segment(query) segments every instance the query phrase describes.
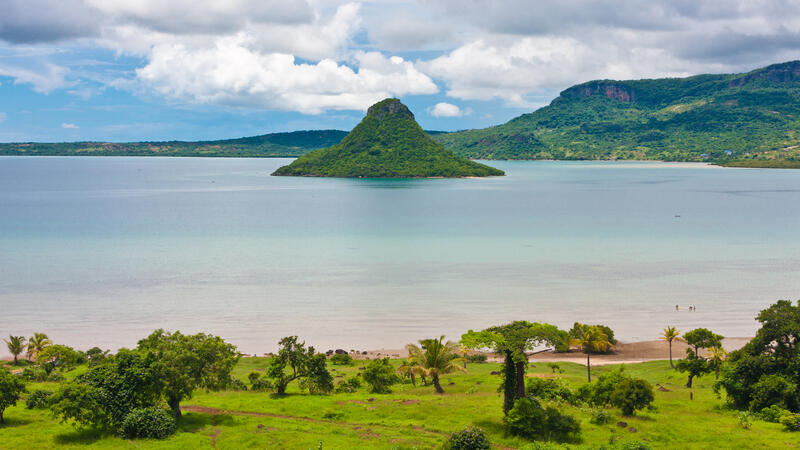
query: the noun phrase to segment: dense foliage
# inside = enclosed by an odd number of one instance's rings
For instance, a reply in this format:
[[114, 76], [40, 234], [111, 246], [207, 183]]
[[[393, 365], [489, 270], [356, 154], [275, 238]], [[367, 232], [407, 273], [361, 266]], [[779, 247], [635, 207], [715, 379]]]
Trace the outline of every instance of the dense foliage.
[[134, 409], [125, 417], [120, 427], [120, 435], [125, 438], [130, 439], [139, 439], [144, 438], [159, 439], [163, 439], [175, 433], [177, 426], [174, 416], [164, 409], [156, 407], [148, 407]]
[[333, 390], [333, 379], [326, 367], [327, 359], [325, 354], [317, 353], [312, 346], [305, 347], [305, 342], [299, 342], [297, 336], [283, 337], [279, 342], [279, 350], [277, 355], [271, 359], [266, 375], [273, 380], [277, 394], [281, 395], [285, 394], [288, 384], [295, 380], [300, 380], [302, 386], [307, 388], [313, 393], [327, 393]]
[[348, 133], [338, 130], [316, 130], [275, 133], [257, 136], [213, 141], [181, 142], [182, 141], [117, 143], [99, 142], [50, 143], [0, 143], [0, 155], [57, 155], [86, 156], [193, 156], [216, 157], [294, 157], [299, 156], [311, 150], [328, 147], [338, 143]]
[[52, 391], [42, 390], [37, 389], [32, 392], [27, 396], [26, 401], [26, 409], [44, 409], [48, 407], [50, 403], [50, 399], [53, 393]]
[[618, 384], [612, 392], [610, 397], [610, 401], [612, 405], [621, 409], [623, 415], [629, 416], [634, 414], [635, 410], [646, 408], [652, 403], [655, 397], [652, 386], [646, 381], [642, 379], [637, 379], [627, 378]]
[[503, 175], [503, 171], [456, 156], [425, 133], [415, 120], [413, 114], [398, 99], [386, 99], [370, 107], [364, 119], [337, 145], [305, 154], [290, 164], [275, 171], [272, 175], [298, 176], [389, 178], [454, 177]]
[[491, 443], [485, 432], [481, 429], [476, 427], [469, 427], [462, 430], [452, 433], [448, 438], [444, 446], [444, 450], [487, 450], [491, 449]]
[[14, 406], [19, 399], [20, 395], [25, 391], [25, 385], [21, 378], [12, 374], [4, 369], [0, 367], [0, 424], [4, 423], [4, 410], [10, 406]]
[[743, 165], [785, 162], [800, 167], [800, 98], [800, 60], [774, 65], [743, 74], [702, 75], [686, 78], [672, 78], [626, 81], [599, 80], [576, 85], [562, 92], [550, 105], [495, 127], [435, 135], [434, 138], [459, 155], [471, 158], [492, 159], [639, 159], [682, 161], [713, 161]]
[[762, 325], [755, 337], [741, 349], [731, 352], [723, 369], [717, 387], [725, 390], [729, 400], [735, 407], [757, 411], [767, 406], [774, 405], [796, 412], [800, 412], [800, 328], [800, 301], [796, 306], [786, 300], [782, 300], [760, 312], [757, 319]]
[[563, 441], [572, 441], [577, 440], [580, 430], [580, 424], [572, 417], [562, 413], [557, 409], [550, 406], [544, 407], [534, 399], [522, 398], [517, 400], [505, 419], [508, 429], [512, 434], [531, 439], [537, 439]]

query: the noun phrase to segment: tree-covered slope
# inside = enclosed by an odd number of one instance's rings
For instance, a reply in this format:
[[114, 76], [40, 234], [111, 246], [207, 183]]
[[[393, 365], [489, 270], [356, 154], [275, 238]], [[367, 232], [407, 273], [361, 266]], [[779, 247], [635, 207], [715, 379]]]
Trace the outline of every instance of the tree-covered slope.
[[337, 145], [308, 153], [276, 171], [272, 175], [295, 176], [351, 177], [383, 178], [388, 177], [406, 178], [425, 177], [457, 177], [503, 175], [502, 171], [455, 155], [434, 140], [417, 124], [411, 111], [397, 99], [386, 99], [370, 107], [364, 119]]
[[311, 150], [327, 147], [338, 143], [348, 133], [338, 130], [316, 130], [268, 134], [258, 136], [224, 140], [187, 142], [180, 141], [116, 143], [98, 142], [44, 143], [0, 143], [0, 155], [60, 155], [131, 156], [193, 156], [226, 157], [293, 157], [301, 155]]
[[687, 161], [714, 160], [719, 162], [734, 161], [800, 161], [800, 81], [800, 60], [770, 66], [744, 74], [705, 75], [683, 78], [620, 81], [604, 80], [587, 82], [565, 90], [550, 105], [495, 127], [437, 135], [433, 137], [460, 156], [473, 158], [498, 159], [653, 159]]

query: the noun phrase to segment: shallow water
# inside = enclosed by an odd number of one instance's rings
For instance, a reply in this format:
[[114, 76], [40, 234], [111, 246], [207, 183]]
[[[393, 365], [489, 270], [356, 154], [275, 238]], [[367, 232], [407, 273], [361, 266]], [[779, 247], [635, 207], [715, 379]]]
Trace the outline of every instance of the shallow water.
[[0, 335], [46, 332], [56, 341], [83, 348], [132, 346], [156, 327], [219, 334], [249, 353], [272, 351], [280, 337], [296, 333], [318, 348], [397, 348], [416, 339], [444, 334], [457, 339], [462, 332], [516, 319], [550, 322], [567, 328], [575, 321], [609, 324], [623, 340], [654, 339], [666, 324], [683, 330], [702, 325], [727, 336], [749, 336], [758, 328], [753, 316], [778, 298], [800, 298], [800, 170], [725, 169], [701, 164], [581, 162], [490, 162], [508, 176], [488, 179], [374, 180], [271, 177], [267, 175], [290, 159], [259, 159], [74, 157], [0, 157]]

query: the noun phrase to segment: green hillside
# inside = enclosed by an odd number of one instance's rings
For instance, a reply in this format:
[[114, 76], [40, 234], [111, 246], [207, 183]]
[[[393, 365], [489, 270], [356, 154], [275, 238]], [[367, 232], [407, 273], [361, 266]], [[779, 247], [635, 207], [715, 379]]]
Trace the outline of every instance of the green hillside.
[[722, 163], [737, 161], [736, 165], [750, 165], [784, 167], [800, 166], [800, 60], [774, 65], [743, 74], [702, 75], [685, 78], [652, 79], [628, 81], [599, 80], [576, 85], [562, 92], [550, 105], [495, 127], [437, 135], [433, 137], [460, 156], [487, 159], [644, 159], [683, 161], [713, 160]]
[[286, 166], [280, 168], [272, 175], [291, 176], [357, 177], [380, 178], [457, 177], [503, 175], [503, 171], [456, 156], [434, 140], [417, 124], [411, 111], [397, 99], [386, 99], [370, 107], [364, 119], [337, 145], [308, 153]]
[[185, 142], [181, 141], [117, 143], [99, 142], [49, 143], [0, 143], [0, 155], [46, 155], [69, 156], [197, 156], [220, 157], [295, 157], [312, 150], [327, 147], [337, 143], [348, 133], [338, 130], [314, 130], [267, 134], [258, 136], [224, 140]]

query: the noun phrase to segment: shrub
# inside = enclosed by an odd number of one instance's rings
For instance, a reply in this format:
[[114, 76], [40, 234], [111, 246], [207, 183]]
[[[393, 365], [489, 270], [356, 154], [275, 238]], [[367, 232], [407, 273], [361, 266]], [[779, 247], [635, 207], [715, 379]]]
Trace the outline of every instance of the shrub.
[[337, 384], [335, 391], [338, 393], [352, 393], [357, 391], [362, 385], [360, 377], [356, 375], [349, 378], [349, 379], [341, 381]]
[[590, 421], [593, 424], [600, 425], [604, 425], [613, 422], [613, 415], [608, 411], [600, 409], [593, 411]]
[[263, 376], [259, 373], [254, 371], [248, 375], [248, 379], [251, 385], [250, 389], [253, 391], [265, 391], [272, 390], [273, 386], [270, 380]]
[[0, 367], [0, 424], [4, 422], [3, 415], [6, 408], [11, 406], [15, 406], [21, 394], [26, 391], [25, 384], [18, 376], [14, 375]]
[[26, 409], [46, 409], [49, 405], [49, 400], [53, 393], [54, 392], [43, 390], [33, 390], [26, 400]]
[[654, 392], [652, 386], [646, 381], [642, 379], [625, 379], [619, 383], [610, 396], [610, 400], [612, 405], [621, 409], [623, 414], [627, 416], [634, 414], [636, 409], [642, 409], [650, 405], [654, 399]]
[[576, 399], [576, 395], [563, 380], [554, 378], [538, 378], [534, 377], [526, 380], [526, 395], [545, 400], [559, 400], [573, 403]]
[[611, 404], [611, 395], [619, 384], [627, 378], [624, 373], [621, 367], [619, 370], [609, 372], [599, 376], [594, 383], [582, 385], [577, 392], [578, 397], [587, 403], [597, 406], [605, 406]]
[[652, 450], [652, 447], [648, 444], [644, 442], [636, 440], [631, 441], [626, 441], [619, 446], [620, 450]]
[[352, 357], [348, 354], [334, 354], [330, 359], [331, 363], [335, 365], [341, 365], [348, 366], [352, 365], [354, 361]]
[[29, 366], [24, 368], [20, 375], [23, 380], [29, 381], [33, 381], [42, 382], [47, 380], [48, 374], [44, 369], [40, 367], [35, 367]]
[[516, 401], [513, 408], [509, 412], [506, 418], [506, 423], [510, 432], [515, 435], [531, 439], [539, 439], [563, 441], [576, 440], [580, 431], [580, 425], [573, 417], [564, 414], [552, 407], [543, 408], [536, 399], [522, 398]]
[[739, 412], [737, 417], [738, 419], [739, 425], [744, 429], [748, 430], [752, 427], [751, 414], [750, 412], [746, 411], [742, 411], [740, 412]]
[[483, 354], [471, 354], [466, 356], [467, 361], [473, 363], [486, 363], [488, 358], [487, 355]]
[[789, 415], [782, 416], [779, 420], [780, 424], [783, 426], [786, 431], [790, 431], [795, 432], [800, 431], [800, 414], [787, 414]]
[[52, 371], [46, 378], [46, 382], [60, 382], [65, 380], [65, 376], [60, 372], [56, 371]]
[[759, 415], [761, 419], [767, 422], [775, 423], [779, 423], [779, 419], [784, 416], [791, 414], [788, 410], [782, 408], [776, 405], [771, 405], [771, 406], [764, 408], [760, 411]]
[[176, 430], [176, 420], [166, 409], [155, 407], [133, 409], [123, 420], [120, 429], [120, 433], [124, 438], [131, 439], [144, 438], [163, 439], [173, 434]]
[[483, 430], [476, 427], [469, 427], [457, 432], [452, 433], [447, 440], [444, 446], [445, 450], [487, 450], [491, 448], [491, 443]]
[[239, 391], [246, 391], [248, 390], [247, 386], [244, 382], [237, 378], [231, 378], [231, 379], [228, 384], [227, 388], [230, 390]]
[[365, 382], [369, 384], [371, 388], [370, 392], [375, 393], [391, 393], [390, 386], [400, 381], [396, 374], [388, 358], [373, 360], [366, 366], [362, 376]]

